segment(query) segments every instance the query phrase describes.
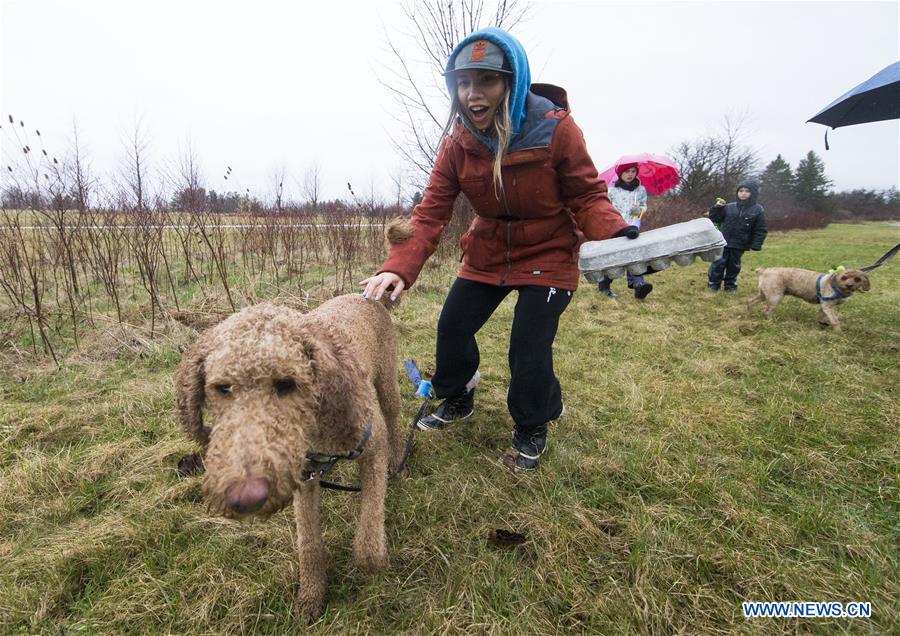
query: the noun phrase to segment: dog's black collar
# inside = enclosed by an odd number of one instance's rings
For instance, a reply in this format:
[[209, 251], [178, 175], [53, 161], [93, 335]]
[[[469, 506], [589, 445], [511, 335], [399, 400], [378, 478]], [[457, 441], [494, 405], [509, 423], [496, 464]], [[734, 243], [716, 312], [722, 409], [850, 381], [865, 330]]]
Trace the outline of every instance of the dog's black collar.
[[[816, 279], [816, 298], [819, 303], [843, 299], [849, 296], [840, 291], [834, 283], [833, 275], [827, 273], [823, 273]], [[835, 292], [832, 296], [823, 296], [821, 288], [823, 280], [828, 276], [832, 276], [831, 284]]]
[[346, 453], [336, 454], [322, 453], [312, 450], [307, 451], [306, 456], [306, 462], [302, 472], [302, 476], [305, 481], [314, 480], [328, 473], [333, 467], [336, 462], [340, 460], [353, 460], [358, 458], [362, 453], [367, 442], [371, 435], [373, 423], [369, 422], [363, 434], [362, 439], [356, 448]]

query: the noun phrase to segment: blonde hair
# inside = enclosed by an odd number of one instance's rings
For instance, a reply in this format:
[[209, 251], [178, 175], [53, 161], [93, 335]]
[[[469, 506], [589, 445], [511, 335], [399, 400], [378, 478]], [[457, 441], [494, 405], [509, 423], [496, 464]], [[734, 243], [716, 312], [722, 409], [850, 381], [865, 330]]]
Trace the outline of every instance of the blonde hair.
[[[493, 164], [493, 177], [495, 194], [499, 200], [503, 192], [502, 171], [501, 163], [506, 154], [512, 134], [513, 129], [509, 109], [511, 91], [507, 80], [507, 88], [500, 102], [492, 124], [492, 129], [496, 133], [497, 147]], [[442, 132], [438, 147], [448, 137], [457, 118], [465, 117], [455, 91], [451, 99], [451, 106], [448, 120]]]

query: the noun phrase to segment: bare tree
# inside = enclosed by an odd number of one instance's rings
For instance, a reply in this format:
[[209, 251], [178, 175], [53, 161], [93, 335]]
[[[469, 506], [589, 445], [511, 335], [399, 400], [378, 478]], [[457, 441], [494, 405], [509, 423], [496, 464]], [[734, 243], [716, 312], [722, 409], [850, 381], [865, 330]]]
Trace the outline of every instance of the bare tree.
[[758, 163], [756, 152], [744, 144], [746, 118], [742, 116], [725, 115], [719, 133], [680, 143], [669, 151], [678, 166], [681, 182], [678, 189], [679, 195], [693, 201], [704, 201], [716, 196], [729, 196], [734, 193], [739, 181], [755, 173]]
[[321, 186], [321, 169], [318, 162], [314, 162], [306, 171], [303, 182], [301, 186], [302, 191], [307, 203], [312, 207], [313, 211], [318, 211]]
[[88, 208], [95, 181], [91, 173], [91, 166], [84, 154], [80, 144], [77, 123], [73, 120], [71, 147], [71, 153], [66, 165], [69, 180], [72, 185], [72, 197], [78, 210], [83, 213]]
[[695, 140], [682, 142], [670, 150], [670, 154], [673, 158], [677, 166], [681, 181], [678, 190], [679, 195], [693, 201], [703, 201], [715, 195], [716, 189], [713, 179], [716, 161], [715, 141], [708, 137], [703, 137]]
[[278, 166], [274, 169], [272, 174], [273, 196], [275, 211], [279, 216], [283, 213], [284, 197], [284, 182], [286, 174], [286, 169], [283, 164]]
[[170, 171], [169, 180], [180, 208], [187, 212], [194, 213], [205, 211], [207, 204], [205, 183], [202, 173], [202, 167], [192, 140], [188, 138], [185, 146], [179, 154], [176, 160], [174, 170]]
[[402, 208], [402, 204], [405, 184], [404, 179], [404, 172], [401, 166], [396, 166], [389, 176], [394, 187], [395, 200], [394, 203], [398, 213]]
[[756, 171], [758, 162], [755, 151], [745, 145], [744, 140], [747, 124], [747, 113], [729, 113], [724, 116], [720, 133], [717, 137], [718, 159], [719, 167], [717, 185], [722, 192], [730, 193], [735, 191], [738, 183], [742, 178], [746, 178]]
[[442, 74], [447, 60], [455, 45], [471, 32], [487, 26], [497, 26], [509, 30], [525, 19], [531, 7], [530, 3], [517, 0], [500, 0], [496, 2], [481, 0], [410, 0], [403, 7], [407, 30], [385, 36], [394, 62], [379, 81], [393, 96], [399, 114], [395, 116], [403, 132], [391, 139], [395, 148], [416, 175], [416, 185], [422, 186], [430, 173], [446, 118], [447, 94]]
[[135, 123], [124, 142], [125, 148], [125, 157], [122, 164], [121, 174], [127, 191], [125, 195], [130, 201], [122, 202], [139, 212], [145, 210], [148, 197], [148, 193], [146, 180], [147, 176], [147, 153], [149, 144], [146, 139], [146, 135], [140, 117]]

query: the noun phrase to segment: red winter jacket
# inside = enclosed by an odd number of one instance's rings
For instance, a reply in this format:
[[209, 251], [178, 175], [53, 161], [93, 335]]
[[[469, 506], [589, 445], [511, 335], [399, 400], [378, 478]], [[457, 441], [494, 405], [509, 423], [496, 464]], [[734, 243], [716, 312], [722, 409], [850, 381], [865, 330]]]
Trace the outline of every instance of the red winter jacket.
[[412, 214], [413, 237], [394, 247], [379, 271], [399, 274], [408, 288], [414, 283], [425, 261], [435, 251], [442, 231], [451, 218], [454, 201], [462, 190], [477, 214], [460, 242], [463, 254], [460, 278], [498, 285], [538, 285], [575, 291], [579, 282], [578, 251], [581, 242], [576, 227], [586, 240], [604, 240], [628, 225], [609, 201], [606, 183], [600, 179], [586, 148], [582, 132], [569, 114], [563, 89], [534, 83], [528, 96], [528, 116], [501, 164], [504, 190], [498, 198], [493, 181], [493, 154], [459, 121], [441, 146], [421, 203]]

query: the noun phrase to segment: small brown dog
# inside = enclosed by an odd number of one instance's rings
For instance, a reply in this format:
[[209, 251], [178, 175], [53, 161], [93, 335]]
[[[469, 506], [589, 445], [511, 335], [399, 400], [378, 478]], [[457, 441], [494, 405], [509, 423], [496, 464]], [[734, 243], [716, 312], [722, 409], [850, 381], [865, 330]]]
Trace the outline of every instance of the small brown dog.
[[868, 291], [871, 287], [866, 273], [857, 269], [843, 271], [833, 274], [795, 268], [757, 268], [759, 294], [748, 302], [747, 309], [748, 314], [754, 305], [766, 301], [766, 306], [763, 312], [770, 320], [774, 311], [785, 295], [792, 295], [813, 304], [820, 304], [816, 319], [822, 324], [830, 324], [835, 331], [841, 332], [841, 324], [836, 313], [836, 306], [845, 301], [854, 291]]
[[312, 463], [340, 455], [358, 460], [361, 489], [361, 509], [353, 546], [354, 562], [365, 572], [375, 572], [389, 565], [384, 520], [384, 505], [388, 476], [402, 462], [403, 442], [398, 422], [401, 403], [397, 373], [398, 355], [397, 331], [385, 306], [357, 295], [336, 297], [307, 314], [266, 303], [246, 308], [203, 333], [199, 340], [185, 353], [176, 376], [177, 407], [183, 429], [206, 449], [203, 495], [211, 511], [229, 517], [268, 516], [293, 503], [297, 537], [299, 585], [296, 594], [295, 612], [311, 623], [324, 609], [326, 563], [325, 550], [320, 526], [318, 464]]

